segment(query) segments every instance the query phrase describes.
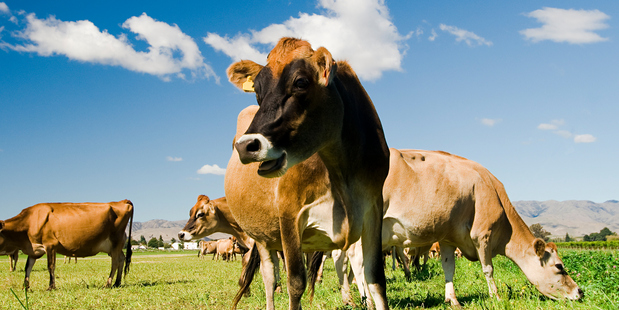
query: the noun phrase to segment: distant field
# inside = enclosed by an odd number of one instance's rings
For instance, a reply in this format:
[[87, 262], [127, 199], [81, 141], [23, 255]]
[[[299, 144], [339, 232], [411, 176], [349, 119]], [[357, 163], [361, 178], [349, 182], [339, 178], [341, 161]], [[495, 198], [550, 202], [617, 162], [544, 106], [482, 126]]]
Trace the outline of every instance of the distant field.
[[[78, 263], [64, 264], [59, 258], [56, 271], [58, 289], [50, 292], [46, 291], [49, 279], [45, 258], [38, 259], [31, 276], [31, 290], [28, 294], [29, 309], [228, 309], [237, 290], [237, 282], [241, 266], [240, 261], [229, 263], [198, 258], [195, 251], [179, 252], [153, 252], [135, 253], [130, 273], [119, 289], [102, 289], [109, 272], [110, 259], [105, 255], [79, 259]], [[619, 251], [599, 251], [561, 250], [568, 271], [585, 292], [586, 296], [583, 302], [552, 301], [541, 296], [514, 264], [503, 256], [495, 258], [495, 277], [502, 301], [488, 298], [487, 287], [479, 263], [461, 259], [457, 262], [455, 283], [456, 292], [464, 309], [619, 309]], [[410, 282], [406, 282], [402, 271], [386, 269], [389, 302], [392, 309], [428, 308], [441, 309], [450, 308], [443, 303], [444, 285], [443, 273], [438, 261], [430, 260], [427, 266]], [[20, 257], [17, 272], [8, 272], [8, 256], [0, 256], [0, 299], [0, 309], [22, 309], [19, 303], [10, 290], [11, 288], [23, 302], [26, 298], [22, 287], [24, 272], [25, 256]], [[332, 260], [328, 260], [325, 267], [325, 280], [317, 288], [316, 295], [312, 304], [304, 296], [304, 309], [364, 309], [362, 306], [351, 308], [342, 305]], [[265, 305], [262, 281], [258, 274], [252, 285], [252, 296], [242, 299], [238, 309], [263, 309]], [[287, 309], [287, 293], [276, 294], [276, 309]]]

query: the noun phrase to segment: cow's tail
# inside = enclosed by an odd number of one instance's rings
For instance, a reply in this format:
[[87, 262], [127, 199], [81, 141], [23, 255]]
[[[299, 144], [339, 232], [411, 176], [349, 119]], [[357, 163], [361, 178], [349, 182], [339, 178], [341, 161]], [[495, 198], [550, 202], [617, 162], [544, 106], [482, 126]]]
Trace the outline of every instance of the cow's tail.
[[132, 254], [132, 249], [131, 240], [133, 221], [133, 213], [134, 215], [133, 209], [133, 205], [130, 201], [131, 207], [131, 212], [129, 226], [129, 231], [126, 249], [126, 253], [124, 271], [124, 276], [125, 278], [130, 269], [130, 266]]
[[239, 280], [239, 284], [240, 288], [233, 300], [232, 309], [236, 309], [238, 303], [242, 297], [248, 293], [256, 271], [259, 267], [260, 263], [260, 257], [255, 242], [254, 242], [249, 251], [249, 256], [247, 262], [243, 264], [241, 276]]
[[309, 282], [310, 304], [313, 298], [315, 291], [315, 284], [317, 281], [318, 276], [318, 272], [323, 262], [323, 258], [324, 252], [314, 252], [311, 259], [308, 272], [309, 278]]

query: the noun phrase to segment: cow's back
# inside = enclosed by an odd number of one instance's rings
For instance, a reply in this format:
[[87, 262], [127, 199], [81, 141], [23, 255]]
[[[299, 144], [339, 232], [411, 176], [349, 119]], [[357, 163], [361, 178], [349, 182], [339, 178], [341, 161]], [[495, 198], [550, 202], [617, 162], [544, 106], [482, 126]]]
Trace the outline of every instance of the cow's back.
[[390, 172], [385, 183], [384, 191], [386, 214], [384, 223], [393, 227], [398, 231], [397, 226], [409, 227], [405, 238], [412, 242], [411, 246], [429, 245], [438, 240], [459, 245], [467, 256], [475, 258], [475, 248], [471, 241], [471, 236], [506, 222], [505, 214], [489, 176], [489, 172], [477, 163], [461, 157], [440, 151], [402, 150], [390, 149]]
[[[117, 247], [119, 242], [124, 242], [125, 229], [134, 208], [129, 200], [119, 202], [105, 203], [48, 203], [36, 205], [38, 210], [31, 224], [35, 229], [38, 225], [40, 234], [30, 234], [31, 240], [41, 244], [54, 246], [57, 252], [64, 255], [87, 256], [95, 255], [100, 252], [110, 253], [113, 247]], [[45, 218], [44, 224], [40, 222]]]

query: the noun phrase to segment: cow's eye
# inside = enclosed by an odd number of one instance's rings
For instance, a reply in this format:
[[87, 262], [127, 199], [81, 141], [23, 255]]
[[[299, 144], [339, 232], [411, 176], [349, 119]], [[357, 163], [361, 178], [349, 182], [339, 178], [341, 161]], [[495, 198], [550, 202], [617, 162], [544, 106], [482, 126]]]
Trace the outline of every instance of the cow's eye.
[[309, 80], [306, 78], [297, 78], [299, 79], [295, 80], [294, 85], [295, 88], [303, 90], [309, 87]]
[[562, 271], [564, 270], [564, 266], [561, 264], [556, 264], [555, 266], [558, 270]]
[[199, 218], [204, 217], [205, 213], [201, 212], [200, 212], [196, 214], [196, 218]]

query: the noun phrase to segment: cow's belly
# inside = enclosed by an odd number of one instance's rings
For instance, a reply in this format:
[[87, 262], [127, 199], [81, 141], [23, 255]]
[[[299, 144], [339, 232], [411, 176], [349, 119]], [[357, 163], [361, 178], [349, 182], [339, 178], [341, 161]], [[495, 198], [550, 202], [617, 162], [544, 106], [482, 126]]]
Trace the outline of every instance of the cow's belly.
[[343, 209], [334, 205], [331, 195], [327, 194], [308, 206], [305, 206], [299, 216], [301, 221], [305, 221], [305, 226], [302, 238], [303, 251], [327, 251], [342, 248], [345, 243], [345, 234], [349, 232], [343, 230], [342, 227], [345, 217]]
[[395, 246], [406, 247], [417, 247], [430, 245], [437, 241], [458, 241], [466, 239], [470, 230], [470, 223], [468, 224], [467, 216], [461, 212], [455, 212], [453, 205], [443, 204], [425, 205], [421, 207], [414, 204], [394, 204], [392, 203], [384, 216], [382, 233], [383, 247]]

